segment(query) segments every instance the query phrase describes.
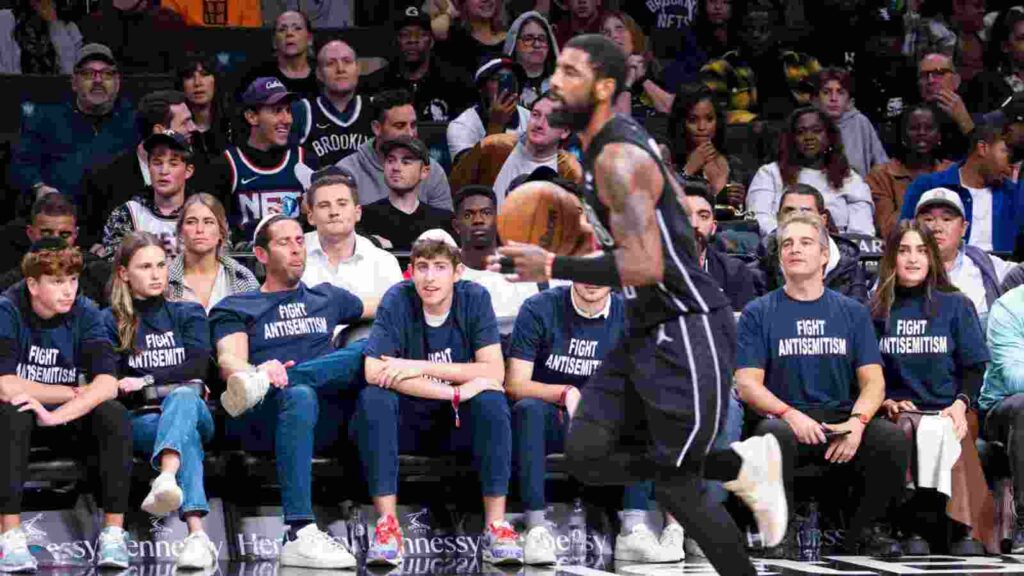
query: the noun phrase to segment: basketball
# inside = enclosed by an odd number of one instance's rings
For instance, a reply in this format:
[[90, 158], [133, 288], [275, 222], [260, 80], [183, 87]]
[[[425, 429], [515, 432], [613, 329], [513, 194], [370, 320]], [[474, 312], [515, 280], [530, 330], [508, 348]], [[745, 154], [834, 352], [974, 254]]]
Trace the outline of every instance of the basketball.
[[581, 238], [580, 221], [583, 206], [575, 196], [554, 183], [543, 181], [535, 181], [525, 183], [511, 191], [505, 199], [498, 216], [497, 224], [500, 237], [503, 243], [511, 241], [536, 245], [560, 255], [571, 255], [576, 251]]

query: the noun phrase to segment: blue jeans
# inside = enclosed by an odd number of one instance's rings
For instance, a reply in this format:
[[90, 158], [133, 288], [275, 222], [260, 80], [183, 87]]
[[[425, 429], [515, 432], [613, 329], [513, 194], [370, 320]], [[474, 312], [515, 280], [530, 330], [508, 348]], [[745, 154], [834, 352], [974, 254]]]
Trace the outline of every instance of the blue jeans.
[[[743, 427], [744, 410], [742, 404], [735, 396], [734, 391], [728, 395], [729, 403], [726, 419], [713, 443], [712, 450], [724, 450], [729, 449], [731, 443], [740, 441]], [[704, 480], [704, 487], [708, 495], [709, 500], [715, 502], [725, 502], [728, 494], [720, 481]]]
[[183, 501], [179, 515], [197, 512], [204, 516], [209, 510], [204, 484], [204, 471], [203, 466], [204, 454], [203, 445], [211, 440], [214, 434], [214, 422], [205, 401], [191, 388], [182, 387], [174, 390], [162, 401], [160, 413], [152, 412], [135, 415], [132, 419], [132, 432], [134, 445], [138, 451], [150, 456], [153, 468], [160, 471], [160, 454], [166, 450], [176, 452], [180, 459], [180, 466], [175, 479], [183, 492]]
[[[552, 404], [536, 398], [526, 398], [515, 403], [513, 410], [513, 428], [515, 463], [517, 470], [524, 507], [528, 511], [544, 510], [546, 506], [545, 489], [545, 455], [564, 451], [564, 441], [569, 422], [567, 415], [563, 414], [563, 423], [558, 422], [558, 407]], [[651, 482], [645, 481], [628, 485], [624, 488], [622, 508], [626, 510], [646, 510], [650, 508]]]
[[357, 444], [371, 497], [397, 495], [399, 453], [449, 454], [455, 452], [472, 451], [474, 467], [479, 471], [483, 496], [503, 496], [507, 494], [510, 471], [511, 439], [510, 412], [505, 394], [494, 391], [485, 391], [459, 405], [461, 427], [455, 428], [451, 402], [416, 398], [374, 386], [367, 386], [359, 394], [350, 433]]
[[285, 522], [313, 520], [311, 477], [315, 435], [321, 402], [330, 402], [346, 390], [362, 382], [364, 341], [359, 341], [347, 347], [297, 365], [288, 369], [289, 385], [282, 389], [271, 387], [261, 403], [239, 418], [229, 419], [226, 424], [226, 437], [239, 441], [245, 451], [274, 452]]

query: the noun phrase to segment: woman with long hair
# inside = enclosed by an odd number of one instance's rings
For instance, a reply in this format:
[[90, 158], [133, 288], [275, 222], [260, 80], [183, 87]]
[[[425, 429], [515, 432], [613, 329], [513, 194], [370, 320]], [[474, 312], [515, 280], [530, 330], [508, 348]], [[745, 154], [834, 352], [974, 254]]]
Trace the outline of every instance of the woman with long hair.
[[431, 0], [427, 7], [432, 19], [431, 24], [437, 44], [437, 56], [452, 65], [465, 70], [476, 70], [481, 63], [500, 56], [504, 49], [507, 36], [503, 11], [503, 3], [496, 0]]
[[192, 114], [196, 129], [192, 136], [192, 153], [211, 159], [222, 154], [230, 142], [230, 117], [226, 113], [222, 98], [219, 92], [213, 61], [201, 56], [189, 56], [176, 71], [176, 88], [185, 94], [187, 104]]
[[972, 103], [972, 112], [985, 113], [1001, 108], [1013, 95], [1024, 91], [1024, 41], [1024, 7], [1012, 6], [1002, 11], [998, 16], [990, 32], [984, 58], [985, 68], [964, 86], [963, 101]]
[[0, 10], [0, 74], [25, 74], [70, 75], [73, 71], [78, 53], [83, 43], [83, 36], [75, 22], [62, 19], [57, 8], [58, 0], [17, 0], [13, 8]]
[[653, 78], [660, 70], [654, 57], [649, 48], [647, 37], [633, 18], [624, 12], [609, 10], [601, 13], [601, 33], [618, 45], [625, 55], [627, 60], [626, 90], [615, 103], [616, 112], [627, 114], [642, 118], [658, 113], [667, 114], [672, 107], [673, 95], [660, 86]]
[[707, 181], [709, 190], [716, 199], [718, 204], [727, 204], [736, 208], [742, 208], [745, 200], [747, 183], [751, 176], [745, 171], [739, 158], [728, 155], [725, 145], [726, 124], [724, 114], [718, 105], [712, 92], [704, 84], [685, 85], [676, 95], [669, 118], [668, 132], [675, 165], [684, 175], [702, 177]]
[[198, 302], [207, 312], [223, 298], [233, 294], [257, 290], [260, 286], [252, 272], [225, 254], [230, 236], [225, 210], [220, 201], [210, 194], [201, 193], [188, 197], [181, 211], [177, 225], [178, 242], [180, 253], [169, 263], [169, 294], [172, 299]]
[[553, 74], [559, 51], [552, 27], [544, 16], [535, 11], [528, 11], [518, 16], [509, 29], [503, 48], [504, 54], [513, 59], [523, 67], [526, 77], [520, 92], [519, 104], [526, 108], [532, 108], [533, 103], [543, 94], [549, 90], [551, 74]]
[[104, 311], [104, 322], [119, 358], [119, 387], [123, 401], [133, 410], [132, 434], [136, 451], [150, 455], [153, 468], [159, 472], [142, 504], [143, 510], [159, 517], [176, 510], [187, 525], [189, 534], [176, 561], [178, 569], [201, 569], [215, 566], [217, 559], [216, 548], [204, 532], [202, 518], [209, 510], [203, 483], [203, 443], [210, 441], [214, 433], [214, 422], [204, 399], [206, 394], [203, 380], [206, 376], [211, 352], [208, 323], [203, 309], [195, 303], [169, 301], [164, 297], [167, 286], [167, 257], [160, 239], [146, 232], [134, 232], [124, 238], [115, 255], [111, 287], [111, 307]]
[[[940, 257], [938, 246], [929, 229], [913, 221], [904, 221], [887, 236], [879, 271], [879, 282], [870, 304], [882, 354], [887, 396], [881, 407], [882, 414], [898, 425], [913, 439], [920, 433], [937, 439], [948, 429], [960, 443], [961, 455], [952, 466], [952, 483], [945, 493], [919, 488], [904, 508], [904, 535], [911, 539], [908, 547], [912, 552], [928, 554], [928, 550], [919, 526], [939, 526], [939, 509], [955, 523], [956, 541], [950, 551], [954, 554], [984, 553], [982, 543], [991, 553], [998, 553], [998, 540], [994, 528], [994, 507], [975, 445], [978, 434], [978, 421], [975, 409], [989, 355], [981, 325], [972, 303], [950, 283]], [[950, 545], [944, 529], [927, 537], [928, 543], [944, 550]], [[909, 481], [916, 483], [917, 458], [912, 458]]]
[[718, 58], [734, 47], [737, 41], [735, 29], [738, 21], [734, 16], [733, 4], [732, 0], [701, 0], [693, 28], [697, 37], [697, 45], [709, 58]]
[[239, 85], [239, 90], [244, 90], [254, 79], [262, 77], [273, 77], [279, 79], [289, 91], [296, 93], [305, 98], [313, 99], [319, 94], [320, 88], [316, 77], [313, 60], [314, 50], [314, 36], [309, 18], [300, 11], [286, 11], [279, 15], [274, 23], [272, 42], [274, 57], [257, 66], [250, 71]]
[[810, 106], [796, 109], [790, 116], [785, 130], [780, 136], [778, 161], [760, 167], [751, 181], [747, 196], [747, 209], [755, 214], [763, 237], [777, 228], [776, 216], [785, 187], [798, 183], [807, 184], [821, 192], [832, 221], [840, 233], [850, 232], [868, 235], [874, 235], [873, 208], [870, 190], [861, 177], [851, 169], [845, 155], [840, 132], [834, 123], [821, 111]]

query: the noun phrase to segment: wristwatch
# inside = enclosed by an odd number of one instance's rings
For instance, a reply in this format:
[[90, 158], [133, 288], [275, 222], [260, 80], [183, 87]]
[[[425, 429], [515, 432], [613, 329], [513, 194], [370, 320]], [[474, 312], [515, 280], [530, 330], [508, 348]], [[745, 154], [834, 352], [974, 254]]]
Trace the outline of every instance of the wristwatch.
[[143, 383], [144, 381], [144, 386], [152, 386], [155, 384], [155, 380], [152, 375], [147, 374], [142, 377]]

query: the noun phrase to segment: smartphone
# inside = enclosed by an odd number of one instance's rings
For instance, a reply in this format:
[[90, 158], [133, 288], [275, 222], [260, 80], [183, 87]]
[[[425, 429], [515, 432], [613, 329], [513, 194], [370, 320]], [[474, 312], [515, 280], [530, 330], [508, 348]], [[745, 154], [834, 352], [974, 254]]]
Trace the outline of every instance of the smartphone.
[[498, 73], [497, 78], [498, 93], [499, 97], [505, 94], [519, 94], [518, 82], [515, 73], [510, 70], [503, 70]]
[[940, 415], [942, 411], [934, 410], [900, 410], [900, 413], [914, 414], [921, 415]]
[[831, 440], [835, 438], [842, 437], [850, 434], [850, 430], [837, 431], [833, 430], [824, 430], [825, 436], [827, 440]]

